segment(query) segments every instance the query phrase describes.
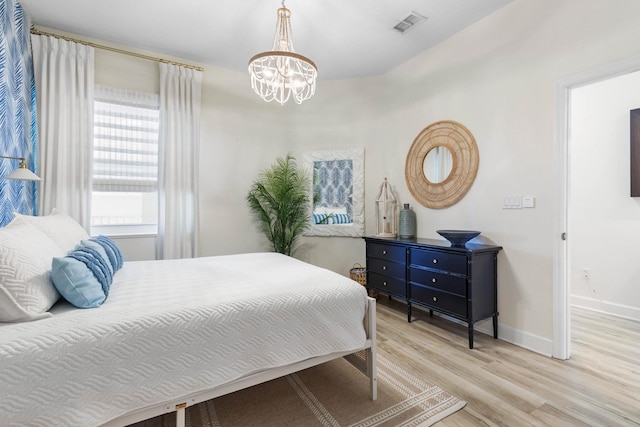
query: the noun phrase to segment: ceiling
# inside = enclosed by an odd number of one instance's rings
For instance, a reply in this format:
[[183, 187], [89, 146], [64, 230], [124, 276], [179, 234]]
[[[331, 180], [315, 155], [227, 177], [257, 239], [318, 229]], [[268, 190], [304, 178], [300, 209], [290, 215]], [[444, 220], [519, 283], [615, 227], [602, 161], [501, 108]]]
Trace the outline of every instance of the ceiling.
[[[82, 0], [19, 0], [36, 27], [45, 27], [153, 52], [158, 55], [174, 56], [186, 60], [246, 72], [249, 58], [259, 52], [271, 50], [276, 24], [276, 11], [281, 5], [280, 0], [183, 0], [177, 1], [159, 0], [113, 0], [102, 2]], [[383, 74], [514, 0], [290, 0], [285, 3], [290, 10], [295, 51], [313, 60], [318, 68], [318, 78], [322, 80], [365, 77]], [[402, 35], [392, 28], [413, 11], [428, 18]]]

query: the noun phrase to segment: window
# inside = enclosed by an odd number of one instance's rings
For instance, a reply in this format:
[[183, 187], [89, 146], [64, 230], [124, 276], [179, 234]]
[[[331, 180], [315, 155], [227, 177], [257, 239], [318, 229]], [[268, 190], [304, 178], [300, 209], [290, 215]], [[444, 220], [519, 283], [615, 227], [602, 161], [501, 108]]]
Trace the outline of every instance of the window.
[[158, 174], [159, 100], [158, 95], [97, 86], [95, 91], [94, 114], [94, 130], [91, 225], [93, 234], [148, 234], [157, 232], [158, 204], [157, 180]]

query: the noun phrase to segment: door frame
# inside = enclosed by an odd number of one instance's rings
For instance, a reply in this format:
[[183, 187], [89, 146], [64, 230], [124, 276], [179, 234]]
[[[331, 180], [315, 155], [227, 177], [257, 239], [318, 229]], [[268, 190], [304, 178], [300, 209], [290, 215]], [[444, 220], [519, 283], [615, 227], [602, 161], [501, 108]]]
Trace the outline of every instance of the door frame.
[[560, 359], [569, 359], [571, 352], [570, 291], [569, 275], [570, 267], [569, 261], [570, 237], [567, 233], [569, 220], [568, 191], [570, 177], [569, 172], [570, 144], [571, 90], [576, 88], [634, 72], [640, 71], [640, 54], [629, 58], [611, 63], [569, 76], [556, 82], [555, 89], [555, 118], [554, 135], [555, 155], [554, 174], [556, 186], [555, 202], [557, 206], [553, 229], [554, 233], [553, 302], [553, 336], [552, 357]]

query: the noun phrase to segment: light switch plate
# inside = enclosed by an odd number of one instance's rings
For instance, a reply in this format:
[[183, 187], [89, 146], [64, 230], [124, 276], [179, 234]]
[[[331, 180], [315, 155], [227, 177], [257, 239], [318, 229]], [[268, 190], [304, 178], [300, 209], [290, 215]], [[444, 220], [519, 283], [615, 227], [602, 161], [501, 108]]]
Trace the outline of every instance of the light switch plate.
[[522, 196], [520, 195], [505, 195], [503, 201], [503, 209], [521, 209], [522, 207]]

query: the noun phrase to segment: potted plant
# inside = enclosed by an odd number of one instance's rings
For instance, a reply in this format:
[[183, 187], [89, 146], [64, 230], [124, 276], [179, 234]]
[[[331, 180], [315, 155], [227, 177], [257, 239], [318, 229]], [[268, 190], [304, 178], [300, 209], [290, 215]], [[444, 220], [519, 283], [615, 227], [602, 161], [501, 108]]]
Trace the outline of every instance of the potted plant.
[[308, 227], [310, 223], [310, 216], [308, 212], [310, 182], [307, 174], [297, 168], [295, 158], [289, 154], [284, 158], [277, 158], [275, 163], [267, 170], [262, 173], [252, 186], [247, 196], [247, 200], [251, 211], [260, 229], [264, 234], [271, 245], [271, 250], [290, 256], [294, 245], [297, 239]]

